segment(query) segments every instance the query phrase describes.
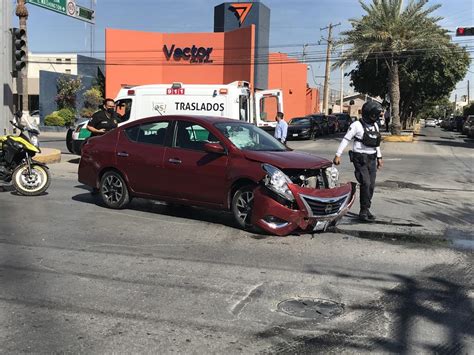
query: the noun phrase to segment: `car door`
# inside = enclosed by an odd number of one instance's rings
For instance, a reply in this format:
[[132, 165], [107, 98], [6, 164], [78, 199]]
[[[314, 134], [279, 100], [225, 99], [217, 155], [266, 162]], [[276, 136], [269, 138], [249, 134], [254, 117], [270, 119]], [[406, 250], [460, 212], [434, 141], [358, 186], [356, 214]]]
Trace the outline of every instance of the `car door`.
[[116, 150], [118, 169], [126, 175], [130, 188], [137, 193], [158, 196], [162, 195], [164, 191], [165, 182], [163, 174], [163, 158], [165, 150], [165, 140], [170, 122], [161, 120], [136, 125], [126, 128], [121, 131]]
[[204, 144], [208, 142], [219, 142], [212, 132], [203, 126], [194, 122], [177, 120], [174, 126], [174, 133], [171, 145], [165, 152], [164, 161], [167, 183], [167, 193], [172, 197], [205, 203], [218, 204], [224, 204], [227, 194], [227, 174], [228, 156], [224, 154], [208, 153], [204, 151]]

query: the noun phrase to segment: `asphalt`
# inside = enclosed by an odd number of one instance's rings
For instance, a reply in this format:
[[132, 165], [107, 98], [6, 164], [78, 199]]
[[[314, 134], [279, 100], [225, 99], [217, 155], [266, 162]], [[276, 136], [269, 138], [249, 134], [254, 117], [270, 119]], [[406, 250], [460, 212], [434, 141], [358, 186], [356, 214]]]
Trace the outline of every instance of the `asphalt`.
[[[416, 135], [412, 143], [402, 142], [383, 142], [385, 165], [377, 178], [376, 189], [371, 210], [376, 217], [374, 223], [361, 223], [358, 219], [359, 204], [358, 195], [351, 210], [332, 231], [361, 238], [386, 240], [395, 242], [424, 243], [449, 245], [463, 249], [474, 249], [472, 230], [474, 220], [472, 206], [469, 202], [473, 200], [472, 175], [474, 142], [456, 133], [443, 131], [439, 128], [429, 128]], [[62, 152], [62, 162], [54, 169], [76, 178], [77, 172], [78, 156], [68, 153], [65, 144], [65, 133], [56, 133], [48, 132], [43, 134], [42, 146], [52, 147], [42, 149], [47, 151]], [[337, 135], [314, 141], [290, 141], [288, 146], [298, 150], [303, 150], [329, 158], [336, 149], [342, 135]], [[342, 181], [354, 180], [352, 165], [343, 157], [343, 164], [339, 167]]]

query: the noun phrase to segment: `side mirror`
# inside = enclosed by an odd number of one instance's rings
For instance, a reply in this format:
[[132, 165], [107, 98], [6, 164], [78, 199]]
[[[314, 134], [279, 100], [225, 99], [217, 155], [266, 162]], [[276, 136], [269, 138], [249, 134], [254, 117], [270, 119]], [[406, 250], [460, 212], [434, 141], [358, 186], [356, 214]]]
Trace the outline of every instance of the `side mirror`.
[[205, 143], [204, 146], [204, 150], [208, 153], [225, 154], [226, 152], [224, 147], [219, 143]]

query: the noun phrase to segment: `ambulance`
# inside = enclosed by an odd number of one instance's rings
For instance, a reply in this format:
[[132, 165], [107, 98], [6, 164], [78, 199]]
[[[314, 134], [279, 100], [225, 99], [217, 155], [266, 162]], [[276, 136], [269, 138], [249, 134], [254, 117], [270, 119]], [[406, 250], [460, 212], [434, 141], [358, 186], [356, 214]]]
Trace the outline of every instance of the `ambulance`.
[[[168, 84], [132, 86], [128, 85], [121, 88], [115, 100], [116, 110], [122, 117], [122, 123], [142, 118], [163, 115], [183, 115], [216, 116], [234, 119], [252, 123], [265, 130], [272, 131], [276, 127], [275, 115], [278, 111], [283, 112], [283, 95], [280, 89], [252, 91], [248, 82], [242, 81], [236, 81], [226, 85], [209, 85], [174, 83]], [[80, 154], [80, 150], [85, 139], [89, 137], [90, 133], [86, 128], [88, 121], [82, 121], [69, 131], [66, 140], [68, 148], [73, 154]]]

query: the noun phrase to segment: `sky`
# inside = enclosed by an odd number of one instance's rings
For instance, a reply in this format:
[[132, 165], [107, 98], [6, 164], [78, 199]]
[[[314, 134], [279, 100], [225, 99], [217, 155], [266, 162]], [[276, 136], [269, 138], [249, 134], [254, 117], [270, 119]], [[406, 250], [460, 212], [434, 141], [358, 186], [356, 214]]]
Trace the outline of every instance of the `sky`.
[[[94, 8], [96, 21], [93, 25], [29, 4], [28, 32], [29, 50], [34, 53], [76, 53], [90, 55], [92, 50], [94, 56], [103, 58], [105, 46], [105, 29], [110, 28], [157, 32], [213, 32], [214, 7], [225, 1], [209, 0], [76, 0], [76, 4], [89, 8]], [[327, 30], [321, 29], [331, 24], [341, 24], [333, 29], [333, 34], [336, 39], [342, 31], [350, 29], [349, 18], [359, 18], [364, 14], [358, 0], [264, 0], [263, 3], [271, 9], [270, 40], [270, 51], [288, 53], [294, 55], [301, 56], [304, 44], [308, 44], [306, 51], [309, 56], [321, 58], [310, 63], [312, 69], [308, 75], [308, 82], [313, 85], [322, 85], [325, 65], [323, 60], [326, 46], [322, 38], [327, 37]], [[458, 26], [474, 26], [474, 0], [429, 0], [428, 6], [438, 4], [442, 6], [433, 14], [444, 18], [438, 23], [453, 34], [453, 42], [471, 46], [470, 57], [474, 59], [472, 48], [474, 44], [474, 37], [455, 37], [454, 32]], [[463, 81], [459, 83], [452, 95], [452, 100], [457, 93], [459, 101], [461, 95], [467, 95], [467, 80], [470, 80], [470, 97], [474, 99], [474, 61], [471, 60], [469, 71]], [[341, 70], [331, 72], [331, 88], [337, 90], [340, 86]], [[12, 26], [18, 25], [18, 18], [12, 16]], [[346, 77], [344, 90], [350, 90]], [[15, 0], [6, 0], [15, 4]]]

